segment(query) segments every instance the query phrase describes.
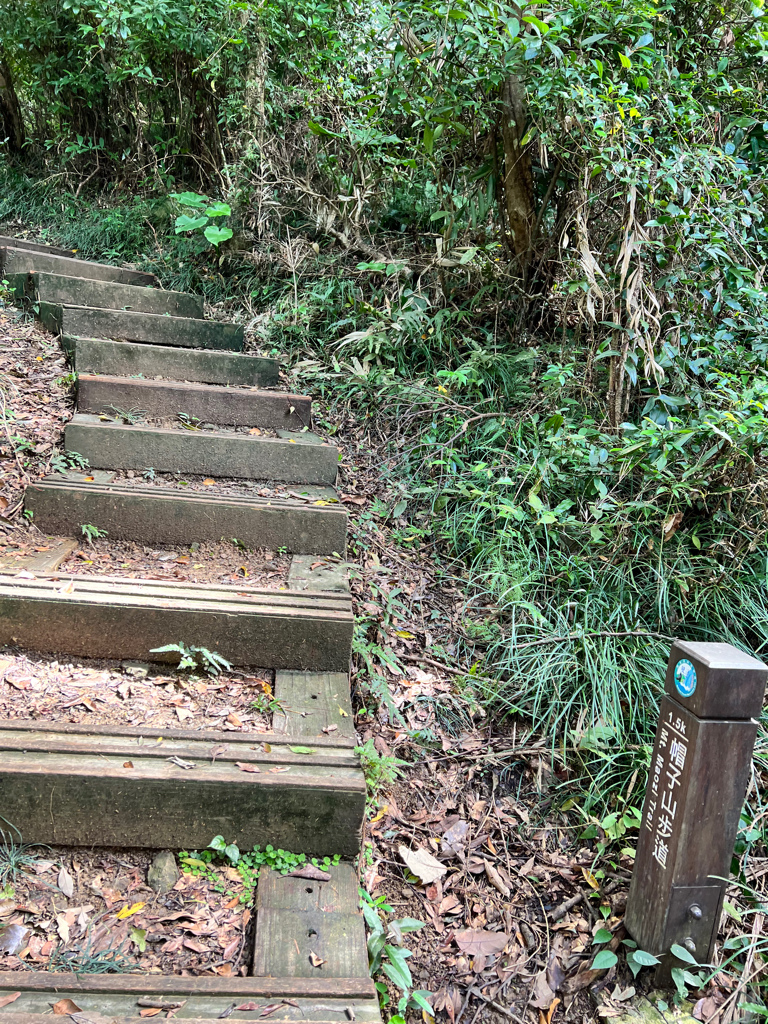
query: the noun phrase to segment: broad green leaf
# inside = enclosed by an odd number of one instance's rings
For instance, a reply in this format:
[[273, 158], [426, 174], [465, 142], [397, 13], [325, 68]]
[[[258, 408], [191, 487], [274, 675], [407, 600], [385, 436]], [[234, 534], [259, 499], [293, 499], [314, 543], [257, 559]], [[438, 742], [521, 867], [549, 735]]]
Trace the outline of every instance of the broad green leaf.
[[600, 928], [595, 934], [592, 941], [593, 944], [601, 944], [612, 941], [612, 933], [606, 928]]
[[627, 69], [631, 69], [632, 65], [631, 61], [624, 53], [620, 52], [618, 54], [620, 62], [623, 67]]
[[689, 951], [679, 944], [673, 944], [671, 947], [670, 952], [678, 959], [686, 963], [697, 966], [697, 962], [694, 956]]
[[196, 209], [202, 209], [209, 201], [206, 196], [191, 192], [183, 192], [181, 193], [171, 193], [171, 198], [175, 199], [180, 205], [192, 207]]
[[204, 232], [205, 238], [215, 246], [217, 246], [221, 243], [233, 237], [233, 233], [232, 229], [227, 227], [219, 228], [213, 225], [209, 225]]
[[615, 965], [618, 961], [617, 955], [608, 949], [598, 952], [593, 961], [591, 967], [594, 970], [604, 970], [609, 969]]
[[223, 202], [217, 202], [206, 208], [205, 212], [208, 216], [213, 218], [215, 217], [230, 216], [232, 211], [230, 206]]
[[208, 222], [207, 216], [190, 217], [186, 215], [180, 215], [175, 222], [175, 230], [176, 234], [186, 231], [195, 230], [205, 226]]
[[641, 949], [634, 950], [631, 955], [635, 962], [644, 966], [653, 966], [659, 964], [659, 959], [655, 956]]
[[307, 746], [295, 745], [288, 748], [295, 753], [309, 755], [317, 753], [316, 748], [312, 748]]

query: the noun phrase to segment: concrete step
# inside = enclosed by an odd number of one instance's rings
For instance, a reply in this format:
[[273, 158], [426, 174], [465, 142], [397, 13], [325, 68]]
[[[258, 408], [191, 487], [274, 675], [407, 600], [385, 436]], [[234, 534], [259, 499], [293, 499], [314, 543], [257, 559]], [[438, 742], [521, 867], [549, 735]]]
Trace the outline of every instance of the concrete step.
[[71, 336], [64, 334], [60, 339], [78, 373], [92, 373], [123, 376], [140, 375], [146, 377], [160, 377], [176, 381], [190, 381], [237, 386], [272, 386], [278, 382], [280, 364], [273, 359], [236, 353], [196, 349], [189, 349]]
[[81, 525], [87, 523], [107, 531], [110, 540], [131, 540], [156, 545], [183, 545], [235, 537], [249, 548], [285, 549], [291, 553], [345, 554], [347, 514], [341, 505], [328, 503], [328, 499], [308, 500], [233, 496], [153, 486], [145, 487], [114, 483], [80, 482], [55, 475], [27, 486], [24, 506], [34, 514], [34, 523], [41, 531], [81, 539]]
[[358, 881], [357, 872], [351, 864], [343, 863], [329, 869], [330, 881], [319, 881], [283, 876], [269, 869], [262, 869], [257, 890], [253, 969], [254, 976], [286, 975], [310, 979], [320, 973], [329, 978], [367, 978], [369, 974], [364, 921], [359, 909]]
[[[192, 1024], [214, 1024], [224, 1017], [234, 1021], [255, 1021], [262, 1017], [272, 1024], [305, 1021], [315, 1024], [349, 1024], [352, 1020], [365, 1024], [380, 1024], [377, 995], [371, 979], [336, 979], [324, 977], [319, 969], [312, 978], [246, 978], [167, 976], [132, 974], [55, 974], [25, 970], [0, 972], [0, 1004], [4, 997], [19, 992], [18, 998], [0, 1008], [0, 1020], [5, 1024], [51, 1024], [51, 1006], [66, 998], [72, 999], [90, 1024], [145, 1024], [137, 1000], [151, 998], [184, 1005], [169, 1015]], [[264, 1013], [274, 1003], [281, 1004], [276, 1012]], [[241, 1010], [236, 1007], [255, 1003], [255, 1009]]]
[[135, 311], [180, 317], [203, 319], [204, 305], [202, 297], [187, 293], [163, 290], [156, 288], [37, 272], [37, 273], [11, 275], [9, 283], [18, 298], [27, 297], [31, 302], [82, 306], [96, 308]]
[[175, 417], [180, 412], [206, 423], [237, 426], [260, 427], [275, 430], [300, 431], [311, 426], [311, 398], [280, 392], [237, 389], [210, 385], [170, 382], [80, 373], [77, 384], [77, 407], [79, 412], [100, 414], [114, 408], [124, 411], [135, 409], [152, 418]]
[[199, 474], [223, 477], [285, 481], [300, 483], [335, 485], [339, 454], [336, 446], [316, 442], [312, 435], [298, 433], [295, 438], [275, 438], [220, 431], [198, 431], [103, 422], [96, 416], [77, 413], [65, 429], [65, 448], [84, 456], [92, 468], [145, 470], [150, 467], [159, 472]]
[[9, 236], [0, 235], [0, 248], [12, 248], [70, 258], [74, 257], [76, 250], [54, 246], [32, 240], [20, 239]]
[[[365, 807], [365, 780], [353, 748], [333, 743], [326, 737], [295, 752], [286, 738], [267, 733], [223, 733], [89, 726], [14, 721], [0, 724], [0, 785], [3, 795], [3, 813], [23, 835], [25, 842], [163, 849], [204, 849], [215, 834], [221, 834], [244, 850], [268, 844], [314, 856], [357, 855]], [[367, 971], [354, 971], [337, 977], [366, 977]]]
[[235, 665], [340, 672], [348, 671], [353, 627], [351, 600], [348, 594], [328, 592], [299, 592], [258, 588], [65, 574], [61, 573], [29, 579], [0, 574], [0, 644], [16, 645], [22, 649], [83, 657], [175, 661], [174, 654], [149, 654], [154, 648], [181, 642], [215, 651]]
[[42, 302], [38, 306], [38, 318], [52, 333], [129, 341], [196, 349], [207, 349], [240, 352], [244, 345], [244, 332], [242, 326], [227, 323], [149, 313], [54, 304]]
[[38, 248], [26, 248], [15, 245], [0, 247], [0, 274], [6, 278], [12, 275], [39, 272], [104, 281], [109, 281], [123, 284], [159, 287], [159, 282], [154, 274], [137, 271], [115, 266], [76, 259]]

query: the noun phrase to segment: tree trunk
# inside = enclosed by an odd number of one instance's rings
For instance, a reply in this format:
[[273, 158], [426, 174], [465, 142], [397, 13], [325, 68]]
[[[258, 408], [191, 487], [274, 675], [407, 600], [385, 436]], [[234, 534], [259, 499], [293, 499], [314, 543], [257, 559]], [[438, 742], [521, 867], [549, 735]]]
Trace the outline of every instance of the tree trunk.
[[0, 142], [7, 140], [7, 146], [12, 153], [20, 153], [25, 143], [25, 134], [21, 108], [14, 86], [11, 72], [4, 54], [0, 50], [0, 136]]
[[502, 130], [504, 153], [504, 167], [503, 184], [505, 207], [511, 246], [524, 270], [529, 257], [535, 220], [532, 163], [530, 155], [521, 143], [526, 131], [526, 109], [524, 88], [516, 75], [510, 75], [503, 84], [501, 92]]

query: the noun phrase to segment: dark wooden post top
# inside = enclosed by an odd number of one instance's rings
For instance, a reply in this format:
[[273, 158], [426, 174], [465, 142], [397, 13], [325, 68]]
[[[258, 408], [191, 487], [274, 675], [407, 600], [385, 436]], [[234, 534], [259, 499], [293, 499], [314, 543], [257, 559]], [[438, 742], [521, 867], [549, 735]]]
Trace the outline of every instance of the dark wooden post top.
[[728, 644], [722, 643], [694, 643], [676, 640], [672, 647], [666, 675], [665, 691], [669, 697], [701, 719], [747, 719], [759, 717], [762, 707], [768, 669], [762, 662]]

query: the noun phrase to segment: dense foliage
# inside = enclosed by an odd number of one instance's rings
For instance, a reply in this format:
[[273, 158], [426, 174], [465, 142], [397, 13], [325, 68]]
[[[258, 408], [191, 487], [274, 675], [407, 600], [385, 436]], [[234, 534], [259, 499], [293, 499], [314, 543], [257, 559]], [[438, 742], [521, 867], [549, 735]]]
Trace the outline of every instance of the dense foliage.
[[[98, 255], [143, 253], [169, 284], [191, 285], [190, 265], [208, 293], [241, 296], [258, 319], [263, 342], [294, 354], [330, 397], [379, 411], [397, 460], [392, 475], [406, 502], [397, 519], [403, 545], [434, 544], [449, 571], [470, 571], [472, 591], [456, 655], [475, 663], [475, 686], [500, 711], [520, 711], [561, 736], [566, 728], [601, 757], [628, 739], [644, 742], [670, 635], [727, 640], [759, 652], [768, 642], [765, 456], [768, 339], [766, 191], [768, 22], [759, 3], [585, 0], [530, 5], [478, 0], [390, 0], [372, 6], [326, 0], [244, 2], [155, 0], [40, 0], [19, 6], [0, 0], [0, 109], [8, 142], [0, 213], [58, 222], [58, 236]], [[172, 234], [180, 209], [169, 195], [182, 187], [202, 189], [231, 205], [234, 237], [213, 260], [203, 238]], [[375, 624], [358, 642], [375, 646]], [[78, 195], [61, 204], [61, 183]], [[80, 193], [98, 196], [103, 213]]]

